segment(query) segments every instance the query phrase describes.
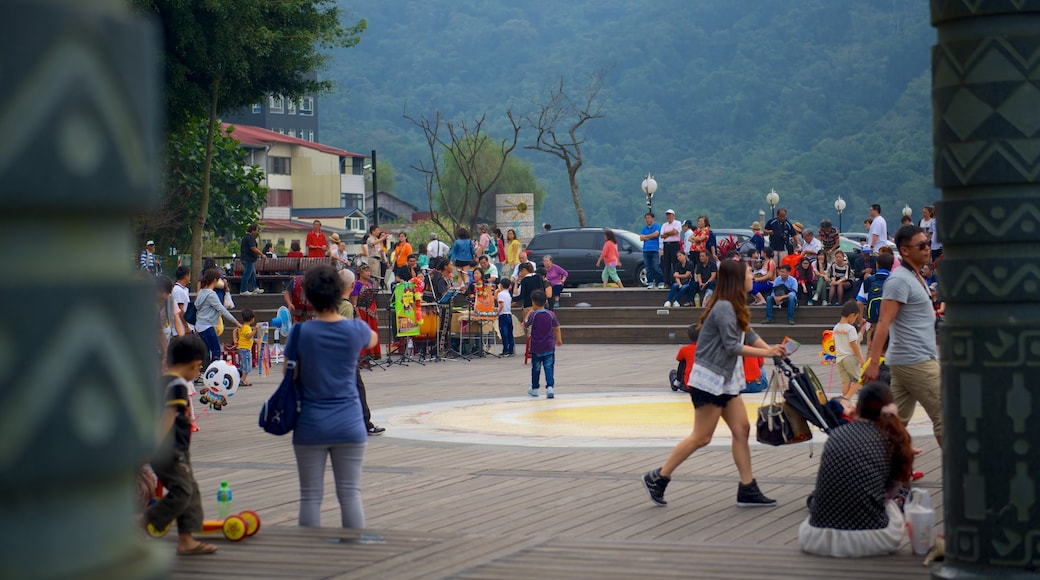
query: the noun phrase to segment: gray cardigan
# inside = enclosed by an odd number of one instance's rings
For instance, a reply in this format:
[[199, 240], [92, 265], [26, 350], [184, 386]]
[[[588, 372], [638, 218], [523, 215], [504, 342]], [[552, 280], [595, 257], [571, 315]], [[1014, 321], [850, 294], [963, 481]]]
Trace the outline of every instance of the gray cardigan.
[[753, 345], [760, 337], [752, 330], [747, 331], [742, 344], [741, 339], [742, 330], [738, 327], [738, 322], [733, 306], [729, 301], [720, 300], [715, 303], [704, 322], [698, 337], [694, 364], [703, 366], [717, 374], [725, 377], [727, 381], [731, 380], [743, 345]]
[[203, 289], [199, 290], [195, 300], [197, 314], [195, 328], [199, 332], [216, 326], [221, 314], [230, 321], [238, 323], [233, 315], [222, 305], [216, 293], [211, 289]]

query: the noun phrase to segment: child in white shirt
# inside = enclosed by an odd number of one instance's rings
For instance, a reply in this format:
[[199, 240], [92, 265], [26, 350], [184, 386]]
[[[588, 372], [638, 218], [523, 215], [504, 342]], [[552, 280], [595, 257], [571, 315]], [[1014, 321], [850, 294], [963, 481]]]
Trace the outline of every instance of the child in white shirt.
[[859, 345], [859, 337], [856, 328], [862, 315], [862, 304], [854, 299], [843, 304], [841, 321], [833, 327], [833, 333], [839, 378], [843, 382], [842, 395], [846, 398], [850, 398], [860, 389], [859, 376], [864, 363], [864, 357]]
[[512, 292], [511, 294], [512, 281], [508, 278], [502, 277], [499, 282], [499, 287], [500, 291], [497, 295], [498, 309], [497, 307], [498, 322], [503, 348], [501, 356], [515, 356], [515, 342], [513, 334], [513, 317], [511, 312]]

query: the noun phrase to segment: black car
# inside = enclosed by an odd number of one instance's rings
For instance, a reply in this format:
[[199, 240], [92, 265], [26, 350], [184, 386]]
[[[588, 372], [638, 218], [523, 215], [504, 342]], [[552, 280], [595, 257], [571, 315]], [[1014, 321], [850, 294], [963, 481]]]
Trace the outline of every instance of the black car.
[[[575, 286], [580, 284], [601, 283], [602, 266], [597, 267], [596, 263], [605, 241], [603, 232], [604, 228], [566, 228], [537, 233], [527, 246], [530, 260], [541, 268], [544, 255], [552, 256], [552, 261], [568, 271], [567, 286]], [[630, 285], [638, 284], [646, 286], [646, 274], [642, 252], [642, 243], [637, 234], [626, 230], [612, 229], [617, 239], [619, 256], [618, 274], [623, 283]]]

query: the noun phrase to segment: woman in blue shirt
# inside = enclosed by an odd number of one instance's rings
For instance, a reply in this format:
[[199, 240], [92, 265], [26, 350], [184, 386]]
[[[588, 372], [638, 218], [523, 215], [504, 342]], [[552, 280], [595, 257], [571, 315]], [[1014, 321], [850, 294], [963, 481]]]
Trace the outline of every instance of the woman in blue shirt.
[[453, 261], [461, 286], [464, 287], [469, 283], [469, 267], [476, 259], [473, 241], [467, 228], [461, 227], [456, 230], [456, 238], [451, 247], [449, 253], [449, 258]]
[[286, 344], [286, 358], [298, 362], [302, 407], [293, 437], [293, 442], [300, 483], [299, 526], [319, 527], [326, 457], [331, 458], [341, 515], [341, 525], [345, 528], [363, 528], [365, 524], [360, 492], [361, 466], [368, 435], [356, 383], [356, 366], [361, 349], [374, 347], [379, 337], [363, 321], [346, 319], [337, 312], [344, 290], [344, 284], [333, 267], [325, 264], [310, 268], [303, 277], [304, 294], [316, 312], [314, 320], [303, 323], [295, 340]]

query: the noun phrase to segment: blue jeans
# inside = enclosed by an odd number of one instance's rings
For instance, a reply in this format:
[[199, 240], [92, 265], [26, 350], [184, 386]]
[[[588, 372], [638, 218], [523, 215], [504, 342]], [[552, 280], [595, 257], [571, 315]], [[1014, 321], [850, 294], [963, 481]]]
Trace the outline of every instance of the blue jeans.
[[214, 327], [211, 327], [199, 332], [199, 336], [206, 344], [210, 354], [210, 362], [218, 360], [222, 360], [222, 351], [218, 336]]
[[695, 291], [692, 287], [694, 283], [686, 284], [681, 286], [677, 283], [672, 283], [666, 301], [672, 302], [677, 300], [681, 302], [689, 302], [692, 295]]
[[515, 350], [515, 342], [513, 334], [513, 320], [511, 314], [501, 314], [498, 318], [498, 323], [502, 341], [502, 354], [513, 354]]
[[255, 262], [251, 262], [243, 260], [243, 272], [240, 285], [240, 292], [251, 291], [255, 290], [258, 286], [256, 274]]
[[646, 271], [647, 284], [650, 285], [658, 283], [664, 283], [664, 277], [660, 263], [659, 253], [656, 251], [643, 251], [644, 264]]
[[544, 367], [546, 379], [546, 387], [554, 387], [554, 373], [555, 351], [550, 352], [531, 355], [532, 372], [532, 379], [531, 388], [538, 389], [540, 381], [541, 368]]
[[[794, 314], [797, 303], [797, 298], [789, 294], [782, 300], [786, 300], [787, 304], [787, 319], [793, 321], [794, 319]], [[765, 299], [767, 300], [766, 307], [766, 320], [772, 320], [774, 308], [774, 300], [772, 294]]]

